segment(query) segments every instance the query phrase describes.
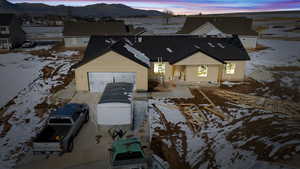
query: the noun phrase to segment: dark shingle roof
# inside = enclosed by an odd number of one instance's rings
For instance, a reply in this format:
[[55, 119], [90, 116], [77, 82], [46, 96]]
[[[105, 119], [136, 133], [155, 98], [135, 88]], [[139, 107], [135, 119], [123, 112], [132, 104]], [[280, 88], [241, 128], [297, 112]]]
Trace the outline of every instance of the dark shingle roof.
[[131, 103], [130, 96], [128, 96], [132, 93], [133, 89], [133, 84], [131, 83], [127, 83], [122, 82], [118, 83], [108, 83], [106, 86], [99, 102], [99, 104], [104, 103]]
[[10, 25], [15, 16], [14, 14], [0, 14], [0, 25], [6, 25], [6, 26]]
[[197, 52], [201, 52], [223, 63], [230, 60], [248, 60], [250, 59], [246, 50], [245, 50], [237, 36], [230, 38], [205, 37], [193, 36], [172, 36], [92, 36], [89, 43], [85, 53], [85, 56], [81, 62], [74, 67], [77, 67], [86, 63], [94, 59], [111, 50], [112, 50], [142, 65], [149, 67], [143, 62], [137, 58], [129, 51], [124, 47], [125, 44], [129, 45], [142, 53], [149, 58], [151, 62], [159, 61], [158, 59], [162, 58], [162, 61], [169, 62], [171, 65], [183, 59], [188, 57]]
[[186, 20], [184, 25], [181, 30], [176, 33], [181, 34], [186, 34], [190, 33], [201, 26], [208, 22], [212, 24], [218, 29], [222, 32], [227, 34], [246, 35], [252, 36], [256, 36], [259, 34], [253, 30], [252, 29], [252, 19], [247, 18], [243, 17], [188, 17]]
[[131, 25], [125, 25], [123, 21], [112, 21], [92, 22], [84, 22], [80, 21], [82, 22], [65, 22], [64, 25], [63, 35], [66, 36], [82, 36], [101, 35], [130, 35], [130, 34], [134, 35], [140, 32], [137, 31], [139, 30], [135, 30]]

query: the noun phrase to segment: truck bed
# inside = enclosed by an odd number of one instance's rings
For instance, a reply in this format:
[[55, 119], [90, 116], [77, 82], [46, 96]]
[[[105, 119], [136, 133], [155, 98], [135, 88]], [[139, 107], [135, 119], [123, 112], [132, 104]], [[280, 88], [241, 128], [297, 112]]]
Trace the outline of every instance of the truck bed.
[[[67, 134], [71, 128], [71, 126], [61, 125], [55, 125], [57, 126], [52, 125], [51, 126], [47, 126], [36, 138], [34, 141], [35, 142], [40, 142], [38, 143], [47, 142], [57, 142], [63, 139]], [[58, 138], [60, 139], [57, 139]]]

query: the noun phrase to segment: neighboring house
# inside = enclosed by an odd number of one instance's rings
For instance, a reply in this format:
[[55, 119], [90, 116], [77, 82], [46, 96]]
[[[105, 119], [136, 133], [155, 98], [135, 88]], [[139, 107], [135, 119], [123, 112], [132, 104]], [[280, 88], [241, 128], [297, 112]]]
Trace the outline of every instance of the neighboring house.
[[187, 17], [187, 18], [184, 25], [181, 30], [176, 33], [179, 34], [202, 35], [212, 35], [223, 36], [238, 35], [242, 43], [246, 49], [249, 49], [256, 48], [258, 33], [253, 30], [252, 27], [252, 19], [247, 18], [243, 17]]
[[214, 82], [218, 83], [225, 80], [234, 81], [243, 81], [245, 76], [245, 65], [249, 58], [248, 54], [237, 37], [225, 38], [190, 36], [178, 36], [92, 36], [85, 53], [83, 60], [74, 66], [75, 70], [76, 88], [82, 91], [102, 92], [107, 83], [116, 82], [126, 82], [135, 83], [135, 87], [136, 91], [148, 91], [148, 80], [154, 79], [167, 81], [171, 80], [184, 83]]
[[0, 49], [8, 49], [22, 45], [22, 44], [25, 40], [25, 32], [22, 30], [21, 25], [21, 21], [17, 19], [15, 15], [13, 14], [0, 14]]
[[76, 22], [71, 22], [69, 21], [64, 23], [64, 28], [63, 32], [64, 38], [64, 42], [66, 47], [86, 47], [89, 41], [91, 35], [101, 35], [105, 36], [114, 35], [135, 35], [143, 32], [144, 31], [140, 29], [136, 29], [131, 25], [127, 25], [122, 21], [110, 21], [90, 22], [86, 22], [82, 21]]

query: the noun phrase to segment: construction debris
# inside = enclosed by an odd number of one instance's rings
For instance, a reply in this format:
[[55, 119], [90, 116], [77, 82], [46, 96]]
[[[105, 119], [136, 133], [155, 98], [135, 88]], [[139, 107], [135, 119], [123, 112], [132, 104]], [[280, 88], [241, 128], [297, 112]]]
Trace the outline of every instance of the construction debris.
[[299, 104], [288, 101], [277, 100], [265, 98], [263, 97], [255, 96], [233, 92], [228, 91], [220, 89], [216, 89], [215, 91], [214, 89], [214, 94], [215, 94], [222, 97], [227, 99], [228, 100], [237, 104], [240, 104], [259, 109], [265, 109], [263, 110], [274, 112], [287, 114], [295, 116], [299, 116], [300, 114], [300, 108]]
[[229, 120], [230, 118], [231, 117], [227, 116], [223, 113], [222, 114], [222, 110], [216, 106], [208, 96], [199, 88], [197, 90], [203, 97], [204, 98], [210, 103], [208, 106], [202, 106], [202, 108], [215, 115], [219, 117], [223, 120]]
[[195, 104], [182, 104], [178, 105], [179, 109], [182, 113], [185, 118], [187, 119], [188, 125], [191, 129], [192, 131], [196, 132], [200, 130], [202, 128], [200, 128], [203, 123], [204, 122], [208, 120], [203, 111], [199, 109], [199, 107]]

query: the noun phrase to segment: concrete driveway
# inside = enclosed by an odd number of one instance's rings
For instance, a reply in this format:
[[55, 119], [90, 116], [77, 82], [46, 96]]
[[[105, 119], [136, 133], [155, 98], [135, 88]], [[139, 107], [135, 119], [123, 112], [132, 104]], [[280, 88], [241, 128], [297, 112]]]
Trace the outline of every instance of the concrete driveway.
[[[61, 156], [55, 155], [51, 155], [47, 159], [45, 155], [35, 155], [31, 152], [26, 154], [22, 161], [18, 163], [16, 169], [108, 169], [110, 165], [110, 158], [108, 149], [111, 145], [113, 141], [110, 135], [106, 132], [97, 128], [96, 121], [96, 106], [101, 96], [98, 92], [98, 94], [87, 92], [76, 92], [72, 97], [70, 92], [65, 92], [62, 97], [72, 98], [70, 102], [79, 103], [87, 103], [90, 108], [90, 119], [88, 123], [84, 125], [77, 136], [74, 140], [74, 150], [70, 153], [66, 153]], [[140, 137], [142, 141], [149, 140], [149, 131], [145, 130], [141, 133], [139, 132], [142, 125], [147, 128], [147, 123], [144, 122], [147, 121], [147, 110], [148, 104], [147, 100], [144, 99], [140, 100], [136, 100], [134, 106], [134, 131], [127, 132], [127, 135], [134, 135]], [[101, 135], [99, 144], [98, 145], [95, 137]]]
[[[26, 154], [26, 157], [17, 165], [16, 169], [63, 169], [67, 168], [69, 169], [78, 168], [101, 169], [105, 169], [109, 167], [109, 153], [108, 149], [113, 141], [110, 136], [106, 133], [97, 133], [97, 129], [95, 121], [95, 106], [99, 100], [101, 94], [92, 94], [88, 92], [78, 92], [73, 98], [71, 102], [84, 103], [89, 104], [90, 110], [90, 119], [88, 123], [84, 125], [77, 136], [74, 140], [74, 148], [72, 153], [66, 153], [61, 156], [55, 155], [51, 155], [47, 159], [45, 155], [35, 155], [35, 156], [31, 153]], [[99, 144], [96, 143], [96, 135], [102, 135], [101, 139]]]

